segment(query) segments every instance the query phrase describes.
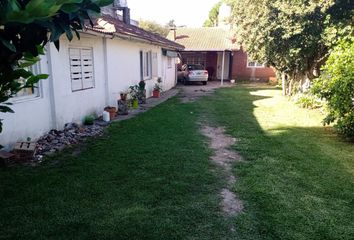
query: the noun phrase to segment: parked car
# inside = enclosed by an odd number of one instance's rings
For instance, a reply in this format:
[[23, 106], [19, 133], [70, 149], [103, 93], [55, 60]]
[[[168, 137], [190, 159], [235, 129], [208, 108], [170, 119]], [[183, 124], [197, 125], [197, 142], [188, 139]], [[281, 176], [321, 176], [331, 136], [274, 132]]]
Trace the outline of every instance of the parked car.
[[209, 76], [208, 72], [202, 65], [198, 64], [184, 64], [178, 72], [177, 74], [178, 80], [186, 84], [189, 82], [202, 82], [204, 86], [205, 84], [206, 86]]

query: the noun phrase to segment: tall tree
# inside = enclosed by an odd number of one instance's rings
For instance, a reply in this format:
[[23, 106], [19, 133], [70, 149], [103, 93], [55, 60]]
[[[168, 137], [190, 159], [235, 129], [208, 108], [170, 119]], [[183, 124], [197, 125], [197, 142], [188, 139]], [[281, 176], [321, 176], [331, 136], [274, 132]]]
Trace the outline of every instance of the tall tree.
[[[7, 101], [23, 88], [31, 87], [41, 79], [47, 78], [46, 74], [35, 75], [27, 68], [39, 61], [39, 55], [44, 53], [44, 47], [47, 42], [53, 42], [59, 51], [59, 38], [64, 32], [69, 40], [73, 39], [74, 32], [79, 39], [79, 30], [83, 30], [86, 19], [91, 22], [90, 17], [100, 12], [100, 7], [110, 4], [114, 0], [13, 0], [0, 0], [0, 113], [13, 112], [9, 106], [10, 105]], [[0, 119], [0, 133], [2, 130], [2, 123]], [[22, 81], [17, 80], [22, 79]]]
[[221, 5], [222, 5], [223, 1], [219, 1], [219, 2], [215, 4], [212, 8], [209, 13], [208, 18], [204, 23], [203, 26], [206, 27], [217, 27], [218, 25], [219, 10]]
[[139, 27], [143, 28], [143, 29], [160, 35], [164, 37], [166, 37], [169, 32], [169, 28], [167, 26], [163, 26], [154, 21], [144, 20], [140, 20], [139, 23]]
[[247, 0], [229, 0], [228, 3], [232, 5], [233, 10], [232, 15], [235, 32], [237, 39], [248, 53], [252, 59], [266, 63], [274, 67], [283, 74], [284, 80], [287, 79], [285, 86], [286, 94], [290, 95], [301, 89], [302, 84], [306, 81], [310, 81], [319, 75], [320, 68], [325, 62], [328, 57], [330, 49], [336, 44], [336, 39], [341, 36], [351, 34], [352, 29], [344, 27], [352, 25], [353, 5], [353, 1], [349, 0], [336, 1], [334, 0], [300, 0], [296, 1], [280, 0], [261, 0], [257, 1]]

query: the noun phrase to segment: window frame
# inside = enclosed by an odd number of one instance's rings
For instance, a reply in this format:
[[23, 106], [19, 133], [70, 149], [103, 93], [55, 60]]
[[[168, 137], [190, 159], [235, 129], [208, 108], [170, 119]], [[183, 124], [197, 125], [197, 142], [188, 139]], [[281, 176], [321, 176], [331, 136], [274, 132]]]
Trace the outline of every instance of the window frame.
[[[8, 100], [12, 103], [18, 103], [35, 100], [41, 98], [42, 94], [41, 89], [42, 91], [42, 88], [41, 79], [38, 83], [34, 84], [33, 89], [33, 93], [31, 94], [20, 96], [17, 95], [18, 93], [15, 95], [10, 99]], [[40, 65], [40, 61], [29, 67], [26, 69], [29, 70], [35, 75], [37, 75], [41, 73]]]
[[148, 80], [152, 79], [153, 71], [153, 66], [152, 52], [151, 50], [145, 51], [147, 50], [141, 50], [140, 53], [140, 66], [141, 80]]
[[[247, 56], [247, 68], [264, 68], [265, 66], [264, 62], [263, 64], [262, 64], [256, 61], [252, 60], [250, 60]], [[254, 64], [253, 66], [249, 64], [253, 63]]]

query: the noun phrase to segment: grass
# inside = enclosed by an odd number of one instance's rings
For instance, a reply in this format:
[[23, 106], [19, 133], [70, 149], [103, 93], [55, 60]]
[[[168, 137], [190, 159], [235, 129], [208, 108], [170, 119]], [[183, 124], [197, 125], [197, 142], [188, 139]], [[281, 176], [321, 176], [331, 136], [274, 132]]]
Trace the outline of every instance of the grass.
[[[81, 153], [77, 155], [76, 150], [69, 150], [46, 161], [44, 165], [36, 168], [17, 167], [0, 171], [0, 239], [243, 239], [354, 239], [354, 146], [337, 138], [330, 128], [319, 125], [322, 117], [318, 112], [298, 108], [280, 95], [280, 90], [269, 87], [256, 87], [238, 86], [237, 88], [223, 89], [194, 103], [180, 104], [177, 99], [173, 99], [133, 119], [111, 125], [104, 137], [92, 140], [81, 146]], [[211, 153], [199, 131], [197, 123], [201, 119], [213, 125], [225, 126], [227, 133], [239, 139], [234, 149], [240, 152], [245, 160], [233, 166], [237, 181], [234, 189], [245, 204], [244, 212], [238, 216], [230, 219], [223, 217], [219, 206], [220, 198], [218, 194], [225, 183], [222, 172], [208, 160]], [[236, 232], [229, 231], [233, 224]]]
[[246, 204], [245, 212], [235, 219], [235, 226], [239, 239], [354, 239], [354, 145], [344, 142], [336, 136], [331, 128], [325, 128], [321, 126], [322, 115], [317, 112], [299, 108], [280, 95], [281, 91], [270, 88], [243, 87], [221, 90], [212, 98], [206, 98], [200, 102], [201, 114], [206, 115], [213, 122], [226, 127], [229, 134], [241, 140], [233, 147], [241, 153], [245, 161], [236, 165], [233, 172], [239, 177], [234, 189]]
[[36, 168], [21, 167], [0, 171], [0, 239], [216, 239], [228, 235], [228, 223], [223, 219], [219, 210], [219, 201], [217, 193], [220, 188], [221, 181], [208, 159], [210, 152], [202, 137], [198, 132], [196, 123], [195, 106], [178, 104], [178, 100], [174, 99], [134, 119], [114, 124], [108, 129], [108, 133], [104, 138], [91, 141], [87, 143], [79, 156], [75, 156], [68, 151], [47, 161], [46, 165]]

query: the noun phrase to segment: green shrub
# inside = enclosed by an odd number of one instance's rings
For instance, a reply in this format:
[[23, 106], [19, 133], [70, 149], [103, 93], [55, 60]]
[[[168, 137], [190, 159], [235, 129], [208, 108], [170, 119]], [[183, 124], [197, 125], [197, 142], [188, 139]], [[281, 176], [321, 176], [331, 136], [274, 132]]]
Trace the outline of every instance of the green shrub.
[[85, 125], [93, 125], [95, 118], [93, 115], [88, 115], [86, 116], [85, 117], [83, 123]]
[[318, 97], [310, 93], [304, 93], [302, 94], [297, 94], [294, 98], [296, 104], [303, 108], [312, 109], [314, 109], [322, 107], [323, 103]]
[[340, 41], [338, 45], [331, 53], [324, 67], [320, 78], [314, 82], [313, 92], [318, 96], [326, 100], [328, 107], [328, 114], [322, 123], [326, 124], [335, 123], [335, 126], [339, 132], [341, 134], [352, 139], [354, 138], [354, 36], [349, 36]]

